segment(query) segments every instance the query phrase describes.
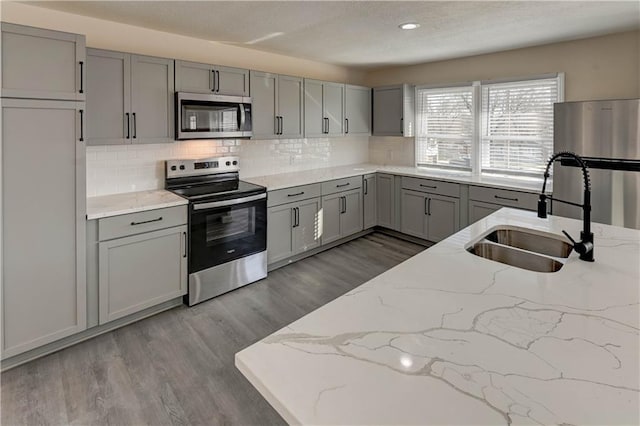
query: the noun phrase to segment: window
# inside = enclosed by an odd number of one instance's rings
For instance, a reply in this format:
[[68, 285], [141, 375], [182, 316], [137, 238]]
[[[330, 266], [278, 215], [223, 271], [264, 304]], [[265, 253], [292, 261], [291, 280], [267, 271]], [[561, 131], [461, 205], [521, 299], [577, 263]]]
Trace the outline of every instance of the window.
[[473, 91], [471, 87], [423, 90], [417, 90], [417, 128], [416, 137], [418, 166], [429, 166], [434, 165], [446, 168], [454, 168], [471, 170], [471, 154], [474, 122], [473, 121]]
[[505, 82], [476, 82], [469, 86], [444, 88], [416, 88], [417, 105], [416, 160], [417, 166], [462, 169], [480, 173], [487, 173], [514, 176], [541, 176], [547, 160], [553, 153], [553, 104], [562, 100], [562, 74], [555, 76], [528, 80]]

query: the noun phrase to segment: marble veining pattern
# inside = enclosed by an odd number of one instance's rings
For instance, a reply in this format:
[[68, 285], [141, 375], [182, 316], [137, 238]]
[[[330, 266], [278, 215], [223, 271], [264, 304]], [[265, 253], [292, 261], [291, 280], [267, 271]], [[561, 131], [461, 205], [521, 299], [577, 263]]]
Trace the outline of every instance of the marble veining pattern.
[[640, 296], [640, 231], [594, 224], [596, 263], [581, 262], [573, 252], [559, 272], [537, 273], [486, 260], [466, 252], [465, 246], [498, 225], [519, 226], [542, 232], [579, 234], [581, 221], [551, 216], [543, 221], [530, 212], [502, 209], [235, 355], [236, 365], [288, 422], [294, 424], [636, 424], [640, 423]]
[[165, 190], [149, 190], [118, 194], [90, 197], [87, 200], [87, 219], [89, 220], [143, 211], [189, 204], [187, 200], [175, 194]]

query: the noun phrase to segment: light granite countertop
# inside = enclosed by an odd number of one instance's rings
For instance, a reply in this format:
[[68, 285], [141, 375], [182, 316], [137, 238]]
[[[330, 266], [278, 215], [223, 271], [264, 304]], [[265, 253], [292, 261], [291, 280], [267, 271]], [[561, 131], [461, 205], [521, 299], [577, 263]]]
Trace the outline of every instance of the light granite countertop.
[[171, 192], [164, 190], [151, 190], [117, 194], [92, 197], [87, 197], [87, 220], [97, 219], [102, 218], [119, 215], [188, 204], [187, 200]]
[[[541, 190], [542, 182], [538, 179], [521, 179], [478, 176], [463, 172], [430, 170], [422, 168], [397, 166], [386, 166], [370, 164], [349, 165], [324, 168], [270, 175], [251, 177], [240, 177], [245, 181], [264, 186], [269, 190], [275, 190], [325, 181], [350, 177], [378, 172], [387, 173], [396, 175], [435, 179], [457, 183], [507, 189], [526, 192], [533, 192], [537, 193]], [[551, 188], [551, 182], [549, 182], [547, 188]]]
[[640, 231], [593, 223], [595, 238], [595, 263], [581, 262], [573, 252], [558, 273], [540, 273], [528, 271], [474, 256], [465, 249], [496, 226], [523, 227], [541, 233], [580, 235], [581, 221], [553, 216], [541, 220], [532, 212], [503, 208], [236, 354], [236, 366], [287, 421], [292, 424], [537, 424], [561, 424], [636, 425], [640, 423], [640, 311]]

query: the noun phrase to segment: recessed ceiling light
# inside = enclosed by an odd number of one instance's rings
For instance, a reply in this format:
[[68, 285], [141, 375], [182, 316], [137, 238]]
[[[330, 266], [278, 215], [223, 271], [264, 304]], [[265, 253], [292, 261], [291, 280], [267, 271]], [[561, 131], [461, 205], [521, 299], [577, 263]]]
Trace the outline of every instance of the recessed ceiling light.
[[404, 23], [399, 25], [399, 29], [400, 28], [404, 30], [412, 30], [417, 28], [421, 26], [417, 23], [412, 22], [410, 23]]

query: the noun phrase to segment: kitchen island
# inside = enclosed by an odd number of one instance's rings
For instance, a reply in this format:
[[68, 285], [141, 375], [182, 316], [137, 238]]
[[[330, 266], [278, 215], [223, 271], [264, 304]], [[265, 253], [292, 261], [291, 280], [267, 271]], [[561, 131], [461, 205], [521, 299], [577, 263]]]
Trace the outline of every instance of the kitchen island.
[[472, 255], [466, 249], [494, 228], [501, 226], [527, 228], [530, 232], [579, 235], [581, 221], [552, 216], [540, 220], [535, 213], [503, 208], [390, 270], [236, 354], [236, 366], [280, 414], [291, 424], [492, 424], [528, 423], [607, 424], [638, 424], [640, 420], [640, 333], [640, 231], [593, 223], [595, 238], [595, 263], [579, 261], [577, 253], [571, 253], [560, 270], [554, 273], [533, 272]]

